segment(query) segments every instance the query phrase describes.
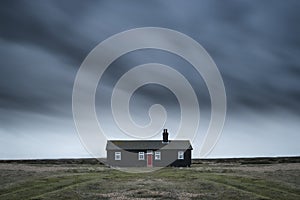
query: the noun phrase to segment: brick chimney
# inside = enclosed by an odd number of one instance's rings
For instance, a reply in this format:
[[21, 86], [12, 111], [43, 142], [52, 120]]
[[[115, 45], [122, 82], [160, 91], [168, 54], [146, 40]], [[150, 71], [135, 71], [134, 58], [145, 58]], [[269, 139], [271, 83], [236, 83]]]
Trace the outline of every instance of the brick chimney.
[[168, 134], [167, 129], [164, 129], [163, 132], [163, 143], [168, 143], [169, 142], [168, 138]]

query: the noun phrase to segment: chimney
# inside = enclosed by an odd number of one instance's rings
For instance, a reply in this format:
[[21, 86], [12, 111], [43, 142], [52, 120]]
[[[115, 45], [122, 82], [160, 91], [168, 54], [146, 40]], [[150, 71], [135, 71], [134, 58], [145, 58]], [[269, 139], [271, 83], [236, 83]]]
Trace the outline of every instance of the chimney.
[[168, 138], [168, 134], [167, 129], [164, 129], [163, 134], [163, 143], [168, 143], [169, 142]]

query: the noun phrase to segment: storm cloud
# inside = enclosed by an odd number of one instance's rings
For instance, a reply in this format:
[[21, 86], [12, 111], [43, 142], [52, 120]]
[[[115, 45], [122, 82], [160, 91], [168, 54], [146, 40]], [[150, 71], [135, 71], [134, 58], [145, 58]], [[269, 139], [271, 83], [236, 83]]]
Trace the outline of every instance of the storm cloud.
[[[237, 156], [292, 155], [300, 154], [300, 150], [294, 142], [300, 139], [298, 122], [300, 118], [300, 25], [300, 2], [296, 0], [252, 1], [183, 1], [65, 1], [44, 2], [34, 1], [0, 1], [0, 120], [1, 150], [0, 158], [88, 156], [81, 146], [72, 121], [72, 88], [77, 71], [87, 54], [99, 43], [112, 35], [132, 28], [145, 27], [164, 27], [179, 31], [193, 38], [206, 49], [217, 65], [223, 78], [226, 90], [228, 105], [227, 121], [220, 141], [212, 155], [216, 157]], [[109, 102], [113, 86], [122, 75], [134, 66], [150, 62], [162, 63], [172, 66], [186, 77], [194, 88], [199, 99], [200, 108], [208, 111], [210, 107], [209, 94], [202, 79], [186, 61], [172, 54], [155, 50], [140, 50], [121, 57], [108, 68], [98, 88], [98, 110], [104, 109], [107, 123], [113, 123], [112, 117], [109, 113]], [[173, 123], [178, 121], [178, 103], [174, 97], [167, 89], [154, 86], [147, 86], [138, 91], [131, 104], [134, 115], [147, 117], [146, 109], [153, 103], [162, 103], [176, 119]], [[247, 139], [253, 142], [246, 147], [240, 146], [234, 151], [236, 145]], [[203, 124], [208, 124], [209, 114], [203, 120]], [[196, 147], [202, 141], [195, 141]], [[24, 154], [29, 147], [33, 149]], [[53, 145], [57, 147], [53, 154]], [[68, 138], [70, 142], [62, 143]], [[256, 150], [251, 148], [257, 144]], [[58, 137], [51, 137], [52, 133]], [[280, 144], [281, 148], [275, 149]]]

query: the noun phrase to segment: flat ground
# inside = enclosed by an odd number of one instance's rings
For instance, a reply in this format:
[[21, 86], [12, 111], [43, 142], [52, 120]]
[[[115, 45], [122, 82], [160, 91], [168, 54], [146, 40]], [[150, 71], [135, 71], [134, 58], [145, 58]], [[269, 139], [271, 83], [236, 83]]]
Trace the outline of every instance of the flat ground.
[[280, 199], [287, 200], [289, 199], [300, 200], [300, 163], [261, 163], [257, 164], [249, 162], [248, 163], [234, 162], [215, 162], [198, 161], [193, 164], [191, 168], [166, 168], [149, 173], [127, 173], [106, 167], [103, 165], [92, 163], [85, 163], [81, 164], [75, 163], [44, 163], [0, 162], [0, 199], [231, 199]]

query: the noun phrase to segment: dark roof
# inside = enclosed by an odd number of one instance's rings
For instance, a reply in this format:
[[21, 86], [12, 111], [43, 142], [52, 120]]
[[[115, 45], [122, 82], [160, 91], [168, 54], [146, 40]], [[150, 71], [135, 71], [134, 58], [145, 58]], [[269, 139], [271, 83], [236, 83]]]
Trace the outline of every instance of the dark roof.
[[184, 149], [182, 150], [188, 149], [192, 149], [192, 147], [189, 140], [177, 140], [169, 141], [169, 143], [163, 143], [162, 140], [108, 140], [107, 143], [106, 150], [114, 150], [118, 149], [131, 150], [147, 150], [166, 149]]

